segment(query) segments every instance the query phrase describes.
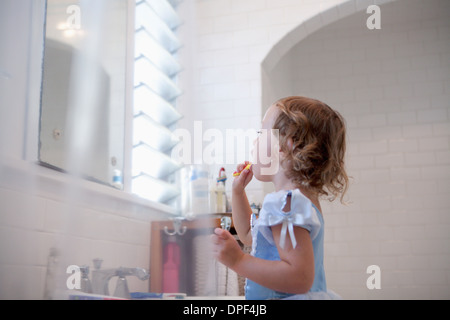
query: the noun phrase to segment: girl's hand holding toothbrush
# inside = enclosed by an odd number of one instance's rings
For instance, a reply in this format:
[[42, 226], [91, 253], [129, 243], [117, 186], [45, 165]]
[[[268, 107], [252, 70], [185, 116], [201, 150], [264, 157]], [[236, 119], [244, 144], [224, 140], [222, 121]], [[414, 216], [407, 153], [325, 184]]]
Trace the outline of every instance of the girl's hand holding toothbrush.
[[251, 180], [252, 180], [253, 176], [251, 165], [253, 165], [248, 161], [244, 161], [246, 162], [242, 163], [237, 166], [237, 171], [232, 175], [235, 177], [232, 186], [233, 192], [243, 192], [245, 188]]

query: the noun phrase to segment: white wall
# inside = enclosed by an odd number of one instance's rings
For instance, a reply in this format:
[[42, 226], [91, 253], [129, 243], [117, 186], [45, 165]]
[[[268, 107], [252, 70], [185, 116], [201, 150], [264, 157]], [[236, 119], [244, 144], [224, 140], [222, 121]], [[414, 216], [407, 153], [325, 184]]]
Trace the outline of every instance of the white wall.
[[[450, 116], [449, 1], [398, 1], [381, 5], [382, 30], [367, 30], [365, 8], [374, 1], [267, 1], [199, 0], [185, 2], [183, 6], [187, 19], [186, 34], [192, 38], [184, 56], [190, 69], [183, 80], [188, 95], [180, 100], [180, 107], [189, 110], [186, 126], [193, 120], [201, 120], [211, 126], [226, 128], [258, 126], [262, 113], [274, 99], [286, 94], [302, 94], [319, 98], [343, 113], [349, 127], [348, 170], [354, 178], [349, 194], [350, 206], [323, 203], [326, 226], [326, 267], [329, 287], [350, 299], [450, 298], [449, 204], [450, 172]], [[381, 290], [368, 290], [366, 268], [373, 263], [381, 267]], [[256, 199], [263, 199], [262, 185], [253, 182], [249, 191]], [[297, 45], [294, 39], [303, 40]]]

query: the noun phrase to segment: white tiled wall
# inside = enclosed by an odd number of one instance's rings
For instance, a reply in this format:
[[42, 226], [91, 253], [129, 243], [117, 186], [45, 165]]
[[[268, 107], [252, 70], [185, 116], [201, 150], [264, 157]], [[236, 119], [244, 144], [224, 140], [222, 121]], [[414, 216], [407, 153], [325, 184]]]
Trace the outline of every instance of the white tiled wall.
[[[77, 183], [58, 173], [50, 173], [44, 168], [36, 168], [32, 165], [21, 168], [4, 160], [0, 164], [0, 206], [0, 299], [43, 299], [44, 295], [48, 257], [52, 247], [58, 249], [61, 254], [58, 267], [60, 278], [58, 288], [65, 289], [64, 284], [68, 276], [64, 272], [69, 265], [86, 265], [94, 270], [93, 259], [98, 258], [103, 259], [102, 268], [135, 267], [149, 269], [150, 261], [150, 222], [154, 220], [168, 219], [168, 216], [156, 208], [149, 207], [141, 201], [125, 197], [119, 191], [83, 182], [79, 188]], [[131, 291], [148, 291], [149, 281], [141, 281], [133, 277], [128, 277], [128, 284]], [[110, 293], [115, 289], [116, 277], [110, 280]]]
[[[190, 69], [180, 77], [186, 93], [180, 100], [180, 107], [189, 110], [184, 123], [188, 128], [191, 120], [201, 120], [209, 126], [221, 128], [258, 127], [261, 116], [270, 103], [284, 95], [301, 94], [321, 99], [340, 111], [346, 119], [348, 127], [348, 171], [354, 177], [348, 197], [349, 206], [323, 203], [326, 226], [326, 266], [329, 287], [342, 294], [344, 298], [369, 299], [390, 298], [450, 298], [450, 204], [448, 195], [450, 190], [450, 28], [448, 20], [450, 9], [448, 1], [377, 1], [381, 6], [381, 30], [367, 30], [366, 25], [367, 16], [365, 8], [374, 1], [271, 1], [196, 0], [182, 4], [186, 18], [185, 37], [191, 39], [182, 56]], [[381, 267], [381, 290], [368, 290], [366, 268], [373, 264]], [[248, 189], [253, 198], [263, 200], [262, 186], [254, 181]], [[293, 40], [307, 37], [296, 46]], [[323, 27], [328, 22], [337, 20], [335, 24]]]

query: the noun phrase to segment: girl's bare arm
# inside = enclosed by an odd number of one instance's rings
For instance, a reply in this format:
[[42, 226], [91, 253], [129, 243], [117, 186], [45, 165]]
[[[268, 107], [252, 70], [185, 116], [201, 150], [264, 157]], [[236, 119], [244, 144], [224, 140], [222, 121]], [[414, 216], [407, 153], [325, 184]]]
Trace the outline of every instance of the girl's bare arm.
[[252, 210], [249, 204], [247, 196], [245, 190], [246, 185], [250, 182], [253, 176], [251, 169], [242, 170], [250, 163], [246, 162], [237, 166], [237, 171], [242, 173], [234, 179], [232, 189], [232, 217], [235, 228], [240, 241], [246, 245], [251, 245], [252, 241], [250, 221]]
[[[308, 292], [313, 284], [314, 278], [314, 257], [311, 239], [309, 233], [306, 229], [295, 227], [294, 232], [298, 244], [296, 248], [292, 248], [291, 242], [286, 238], [285, 249], [278, 247], [278, 251], [280, 256], [280, 260], [274, 261], [257, 258], [251, 255], [243, 253], [236, 241], [227, 230], [216, 229], [216, 236], [214, 242], [216, 246], [215, 251], [216, 258], [221, 262], [239, 274], [261, 285], [271, 289], [283, 292], [298, 294]], [[271, 228], [277, 245], [278, 244], [281, 230], [281, 224]]]

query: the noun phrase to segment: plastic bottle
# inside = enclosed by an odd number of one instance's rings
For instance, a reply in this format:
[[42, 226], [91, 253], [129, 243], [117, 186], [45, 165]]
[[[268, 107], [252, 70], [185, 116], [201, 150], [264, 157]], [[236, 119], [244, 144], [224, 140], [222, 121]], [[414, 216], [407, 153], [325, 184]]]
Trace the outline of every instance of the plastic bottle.
[[219, 182], [218, 182], [216, 190], [217, 198], [217, 212], [220, 213], [225, 213], [226, 211], [226, 202], [225, 187], [223, 182], [221, 181]]
[[123, 182], [122, 175], [121, 171], [117, 169], [114, 170], [113, 181], [113, 186], [118, 189], [122, 190], [123, 186]]
[[214, 182], [215, 183], [211, 183], [209, 198], [209, 203], [210, 213], [217, 213], [217, 204], [216, 183]]
[[207, 167], [199, 166], [195, 165], [191, 167], [190, 188], [190, 195], [191, 211], [193, 215], [210, 213], [208, 200], [209, 196], [208, 189], [208, 171]]

